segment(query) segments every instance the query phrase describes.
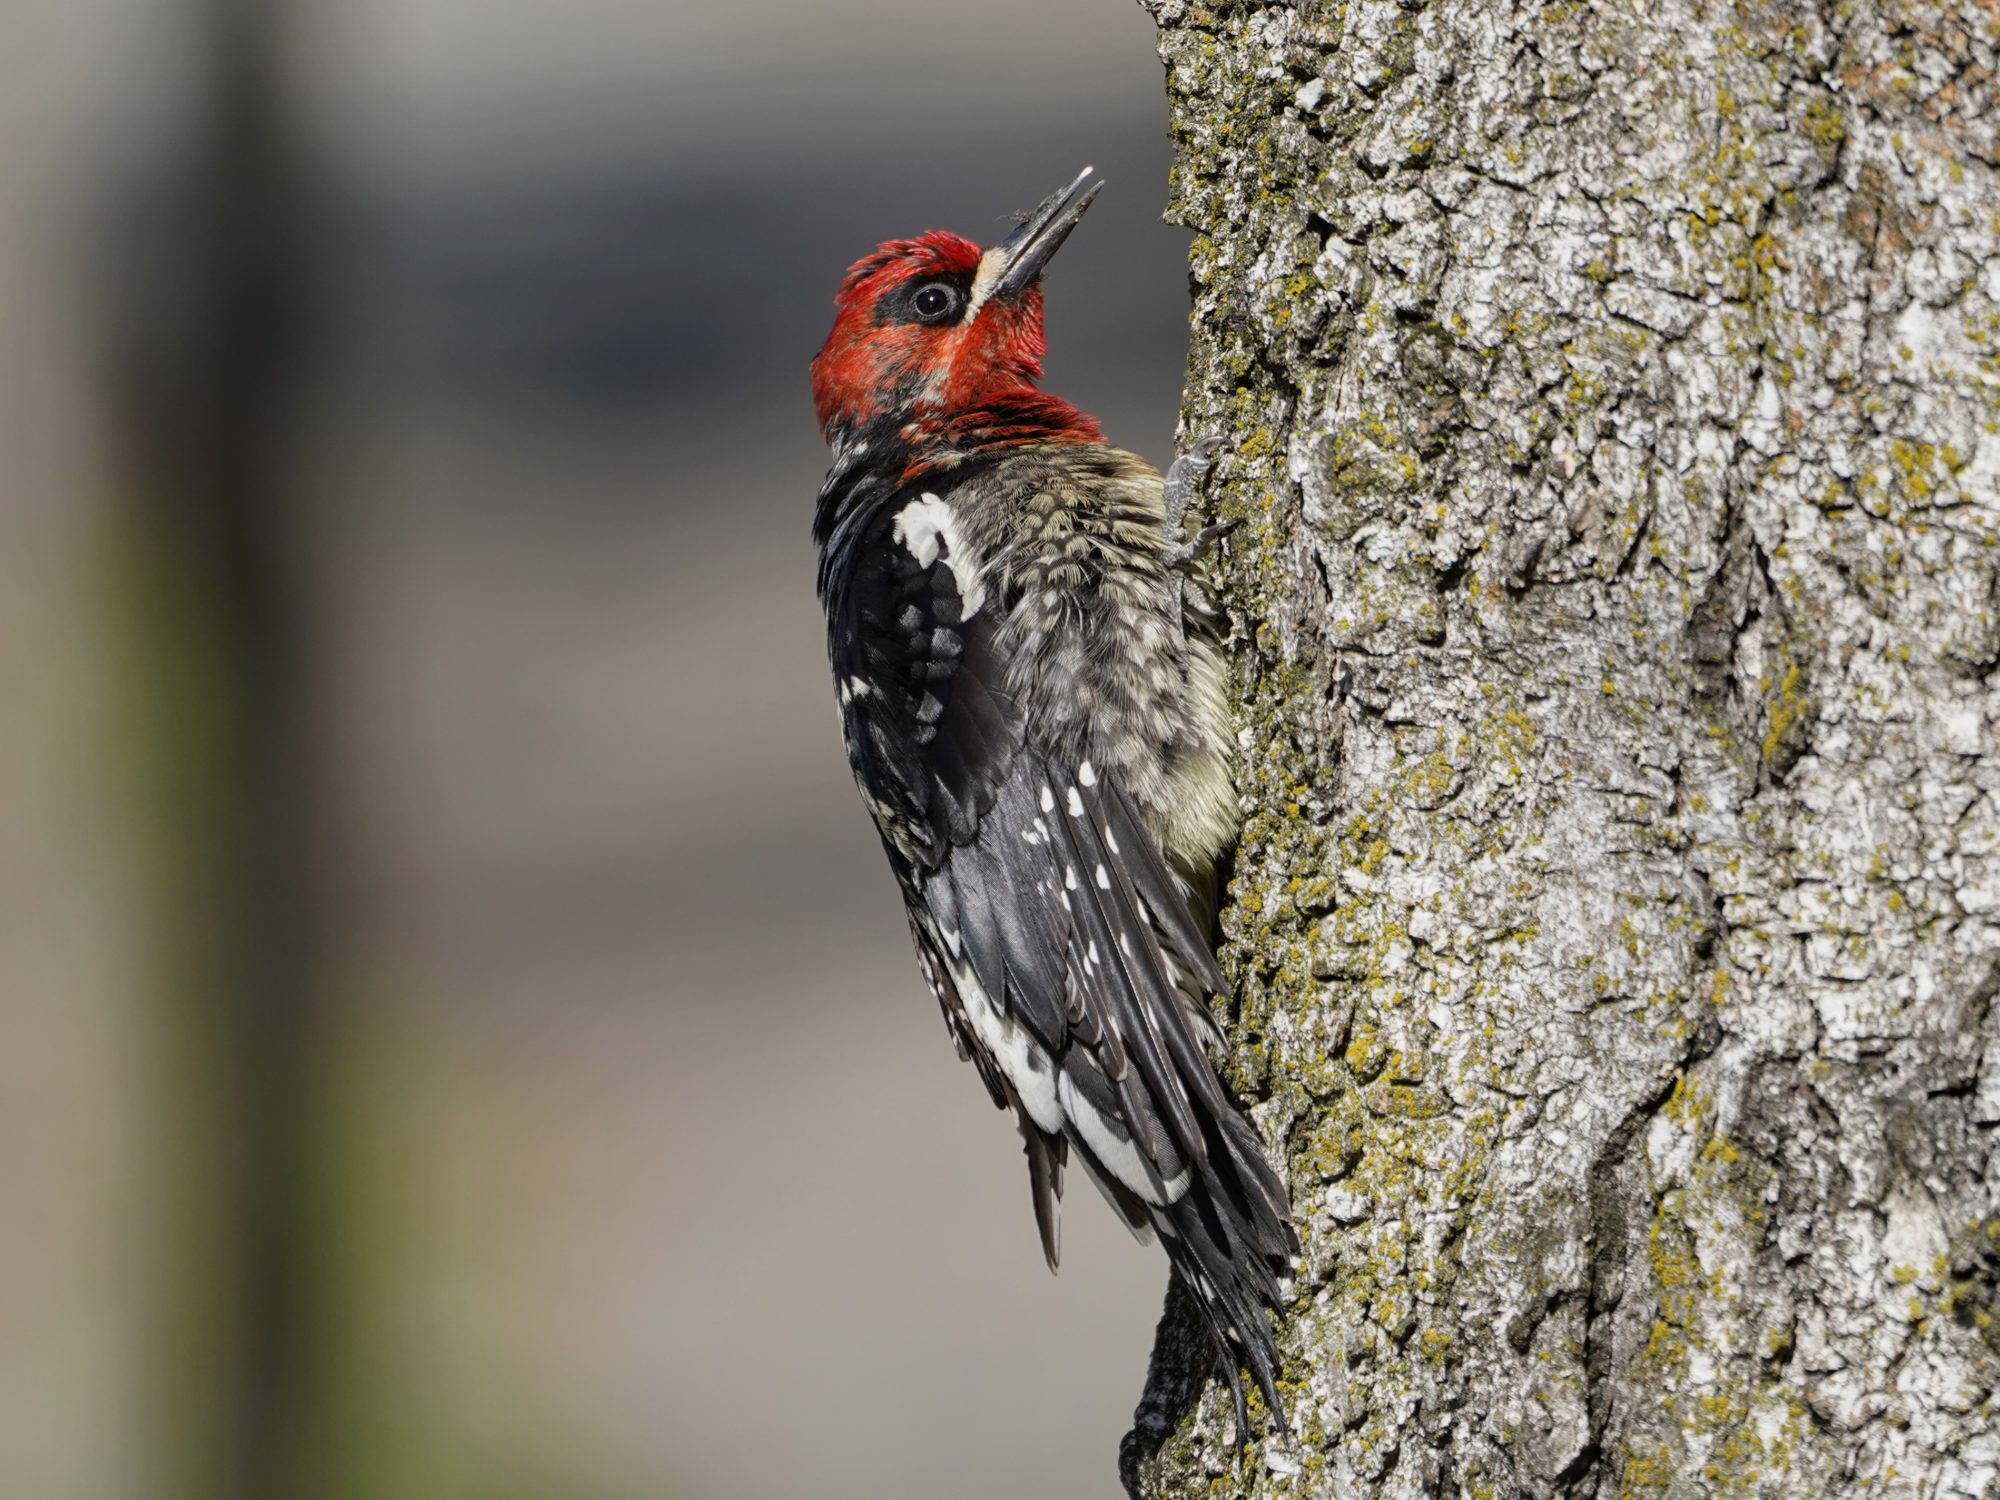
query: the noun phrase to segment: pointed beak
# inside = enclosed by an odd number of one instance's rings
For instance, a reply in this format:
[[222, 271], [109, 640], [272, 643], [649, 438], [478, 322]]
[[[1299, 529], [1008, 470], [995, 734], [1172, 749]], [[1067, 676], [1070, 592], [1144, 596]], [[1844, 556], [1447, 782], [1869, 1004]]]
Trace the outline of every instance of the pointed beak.
[[1102, 187], [1102, 181], [1090, 182], [1094, 168], [1086, 166], [1073, 182], [1048, 197], [991, 252], [996, 264], [990, 296], [1011, 296], [1034, 284]]

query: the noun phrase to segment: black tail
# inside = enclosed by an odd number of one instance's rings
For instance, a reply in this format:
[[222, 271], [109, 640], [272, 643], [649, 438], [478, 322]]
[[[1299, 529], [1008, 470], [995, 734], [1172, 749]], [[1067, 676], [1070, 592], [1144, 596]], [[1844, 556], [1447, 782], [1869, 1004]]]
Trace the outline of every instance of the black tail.
[[1300, 1245], [1289, 1218], [1285, 1191], [1266, 1159], [1255, 1129], [1246, 1117], [1232, 1112], [1203, 1119], [1207, 1158], [1196, 1166], [1189, 1190], [1175, 1202], [1149, 1211], [1176, 1272], [1199, 1305], [1214, 1336], [1232, 1390], [1239, 1442], [1247, 1439], [1248, 1417], [1240, 1370], [1247, 1367], [1282, 1433], [1290, 1431], [1274, 1385], [1279, 1361], [1270, 1317], [1290, 1296], [1290, 1281], [1299, 1264]]

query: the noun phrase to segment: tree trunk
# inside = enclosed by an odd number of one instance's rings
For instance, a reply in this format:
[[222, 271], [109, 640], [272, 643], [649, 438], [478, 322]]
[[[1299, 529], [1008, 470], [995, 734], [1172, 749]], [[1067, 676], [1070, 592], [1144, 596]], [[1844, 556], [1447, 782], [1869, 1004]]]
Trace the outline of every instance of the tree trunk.
[[1259, 1423], [1241, 1460], [1217, 1383], [1137, 1467], [1140, 1488], [1163, 1496], [2000, 1495], [2000, 1153], [2000, 754], [2000, 603], [2000, 186], [1994, 4], [1446, 0], [1206, 6], [1154, 0], [1178, 146], [1171, 215], [1197, 232], [1186, 434], [1227, 437], [1203, 504], [1242, 523], [1222, 548], [1248, 813], [1223, 929], [1236, 993], [1231, 1070], [1286, 1172], [1308, 1250], [1283, 1336], [1293, 1446]]

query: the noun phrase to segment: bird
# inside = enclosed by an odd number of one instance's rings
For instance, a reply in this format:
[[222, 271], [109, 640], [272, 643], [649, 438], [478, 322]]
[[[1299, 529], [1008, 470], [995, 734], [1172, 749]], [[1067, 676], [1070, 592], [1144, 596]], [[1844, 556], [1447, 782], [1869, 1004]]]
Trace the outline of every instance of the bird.
[[1254, 1125], [1220, 1080], [1210, 1054], [1225, 1042], [1208, 1000], [1227, 991], [1209, 940], [1207, 897], [1238, 826], [1225, 669], [1206, 601], [1186, 574], [1221, 528], [1186, 536], [1184, 510], [1215, 444], [1195, 444], [1166, 474], [1108, 442], [1094, 417], [1039, 387], [1045, 350], [1043, 272], [1103, 186], [1088, 167], [987, 248], [944, 230], [884, 242], [845, 271], [830, 332], [811, 364], [812, 398], [831, 461], [814, 510], [817, 574], [846, 756], [902, 894], [920, 967], [958, 1051], [1020, 1125], [1041, 1246], [1051, 1271], [1058, 1267], [1064, 1170], [1072, 1155], [1141, 1242], [1156, 1238], [1204, 1317], [1233, 1397], [1239, 1442], [1247, 1429], [1244, 1367], [1283, 1431], [1274, 1327], [1301, 1256], [1286, 1193]]

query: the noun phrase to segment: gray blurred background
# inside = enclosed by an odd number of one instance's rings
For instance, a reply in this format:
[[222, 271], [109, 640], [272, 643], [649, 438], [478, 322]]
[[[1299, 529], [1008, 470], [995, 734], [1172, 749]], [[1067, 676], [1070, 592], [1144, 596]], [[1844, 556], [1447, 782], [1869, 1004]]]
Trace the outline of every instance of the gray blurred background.
[[0, 1495], [28, 1500], [607, 1497], [1112, 1496], [1114, 1451], [1139, 1387], [1165, 1270], [1073, 1182], [1061, 1278], [1042, 1269], [1016, 1135], [947, 1044], [838, 747], [806, 530], [823, 462], [804, 381], [841, 269], [879, 239], [944, 226], [984, 239], [1090, 161], [1111, 184], [1052, 272], [1049, 381], [1158, 463], [1168, 458], [1184, 345], [1184, 236], [1158, 223], [1169, 153], [1150, 24], [1133, 0], [754, 0], [23, 0], [0, 15], [0, 1306]]

